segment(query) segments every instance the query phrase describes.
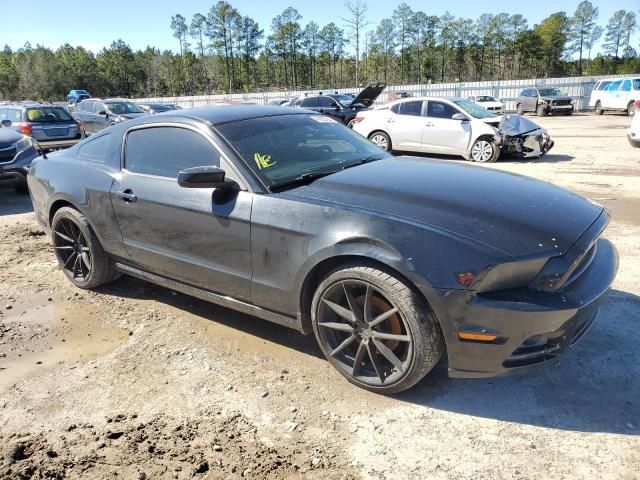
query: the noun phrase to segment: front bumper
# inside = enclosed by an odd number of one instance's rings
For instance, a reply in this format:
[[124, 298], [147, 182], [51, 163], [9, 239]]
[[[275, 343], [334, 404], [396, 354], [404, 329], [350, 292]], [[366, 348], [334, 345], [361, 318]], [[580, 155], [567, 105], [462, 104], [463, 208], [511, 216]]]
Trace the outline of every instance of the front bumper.
[[[450, 377], [474, 378], [495, 376], [518, 369], [542, 363], [557, 357], [577, 342], [587, 331], [597, 316], [602, 302], [617, 272], [618, 258], [614, 247], [608, 240], [600, 239], [597, 243], [597, 252], [588, 269], [569, 285], [557, 292], [538, 291], [526, 288], [479, 294], [471, 291], [448, 291], [440, 296], [441, 304], [436, 308], [447, 346]], [[469, 326], [496, 333], [496, 339], [490, 342], [461, 340], [457, 334]]]
[[9, 167], [5, 168], [0, 164], [0, 187], [13, 187], [18, 186], [25, 185], [27, 182], [26, 178], [28, 174], [28, 167]]
[[572, 104], [568, 104], [570, 105], [549, 105], [548, 104], [547, 109], [552, 112], [564, 112], [573, 111], [574, 109], [574, 105]]

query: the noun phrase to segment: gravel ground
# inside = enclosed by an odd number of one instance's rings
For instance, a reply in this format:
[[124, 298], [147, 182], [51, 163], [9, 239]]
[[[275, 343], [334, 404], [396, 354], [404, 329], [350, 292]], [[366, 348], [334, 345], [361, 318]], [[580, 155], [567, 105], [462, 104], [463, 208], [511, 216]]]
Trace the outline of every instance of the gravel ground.
[[0, 435], [0, 479], [31, 478], [144, 478], [369, 479], [640, 478], [640, 350], [637, 345], [640, 317], [640, 281], [635, 273], [640, 265], [640, 151], [630, 148], [623, 132], [629, 120], [620, 115], [543, 118], [557, 146], [542, 160], [500, 162], [490, 167], [541, 178], [585, 195], [610, 208], [614, 216], [607, 233], [620, 252], [620, 270], [602, 314], [583, 341], [558, 361], [517, 375], [486, 380], [450, 380], [443, 363], [410, 392], [387, 398], [354, 388], [327, 364], [311, 337], [127, 277], [91, 293], [74, 289], [58, 269], [48, 240], [34, 220], [28, 198], [0, 191]]

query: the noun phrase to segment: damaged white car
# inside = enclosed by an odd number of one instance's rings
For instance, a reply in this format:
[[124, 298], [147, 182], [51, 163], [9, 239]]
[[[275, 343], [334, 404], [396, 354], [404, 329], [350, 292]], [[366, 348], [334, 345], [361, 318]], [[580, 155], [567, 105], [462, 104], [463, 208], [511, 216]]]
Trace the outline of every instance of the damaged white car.
[[553, 143], [545, 129], [527, 119], [517, 115], [497, 116], [475, 103], [456, 97], [424, 97], [401, 99], [373, 110], [358, 111], [353, 129], [386, 150], [404, 151], [441, 154], [461, 156], [472, 161], [483, 163], [496, 161], [502, 154], [536, 157], [543, 155], [552, 148]]

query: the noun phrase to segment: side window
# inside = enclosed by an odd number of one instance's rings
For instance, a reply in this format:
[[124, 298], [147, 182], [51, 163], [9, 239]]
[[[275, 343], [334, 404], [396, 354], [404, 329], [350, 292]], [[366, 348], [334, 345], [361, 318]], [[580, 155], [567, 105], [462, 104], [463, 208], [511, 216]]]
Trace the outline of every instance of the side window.
[[5, 108], [0, 108], [0, 120], [3, 120], [7, 118], [7, 109]]
[[600, 82], [596, 85], [595, 90], [603, 90], [612, 82], [607, 81], [603, 81], [601, 82]]
[[220, 166], [220, 156], [216, 150], [202, 135], [191, 130], [177, 127], [154, 127], [130, 131], [126, 137], [125, 160], [125, 167], [129, 172], [173, 178], [177, 178], [178, 172], [184, 169], [199, 166]]
[[398, 114], [399, 112], [400, 104], [395, 104], [389, 108], [391, 112], [395, 113], [393, 114]]
[[529, 89], [525, 89], [521, 92], [521, 96], [526, 97], [530, 96], [529, 95]]
[[311, 108], [318, 107], [318, 97], [312, 97], [308, 98], [304, 98], [301, 103], [301, 107], [304, 108]]
[[400, 107], [399, 111], [400, 115], [417, 116], [421, 116], [423, 103], [422, 101], [410, 101], [406, 102], [400, 103]]
[[458, 111], [449, 105], [441, 102], [431, 101], [428, 102], [427, 115], [429, 117], [436, 118], [451, 119], [454, 114], [459, 113]]
[[93, 137], [79, 147], [77, 157], [86, 160], [103, 163], [106, 159], [111, 136], [111, 134], [106, 134], [99, 137]]
[[633, 87], [632, 85], [633, 90], [640, 90], [640, 79], [633, 79], [632, 81], [633, 85]]
[[22, 122], [23, 120], [22, 115], [22, 111], [21, 109], [11, 108], [7, 108], [6, 115], [6, 119], [7, 119], [14, 123], [17, 122]]
[[620, 91], [624, 91], [627, 92], [631, 91], [631, 81], [627, 79], [628, 80], [624, 80], [621, 87], [620, 86]]
[[337, 102], [332, 98], [330, 97], [323, 96], [318, 98], [318, 103], [319, 107], [332, 108], [334, 108], [338, 106]]
[[606, 91], [611, 92], [617, 91], [620, 86], [622, 82], [620, 81], [613, 81], [606, 87]]
[[106, 111], [107, 110], [105, 105], [101, 103], [97, 102], [95, 102], [93, 106], [93, 113], [97, 113], [96, 114], [102, 111]]

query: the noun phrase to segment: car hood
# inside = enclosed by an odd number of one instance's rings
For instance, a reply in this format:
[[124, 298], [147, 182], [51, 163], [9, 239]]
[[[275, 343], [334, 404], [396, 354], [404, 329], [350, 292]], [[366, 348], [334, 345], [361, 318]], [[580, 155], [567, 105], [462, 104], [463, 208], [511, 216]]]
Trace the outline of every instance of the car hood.
[[14, 144], [20, 140], [23, 136], [23, 135], [9, 128], [0, 128], [0, 149], [8, 147]]
[[126, 119], [132, 119], [147, 115], [149, 115], [146, 113], [130, 113], [126, 114], [119, 114], [116, 116]]
[[572, 97], [566, 96], [541, 96], [545, 101], [562, 100], [566, 100], [571, 101], [572, 99]]
[[376, 84], [372, 84], [363, 89], [352, 101], [349, 105], [348, 109], [349, 108], [358, 104], [362, 104], [367, 108], [371, 106], [386, 87], [386, 84], [382, 83], [378, 83]]
[[500, 118], [500, 122], [498, 128], [503, 135], [512, 136], [522, 135], [539, 130], [544, 130], [541, 126], [521, 115], [514, 114], [512, 115], [505, 115]]
[[480, 166], [464, 165], [456, 162], [409, 157], [397, 157], [373, 162], [344, 170], [320, 179], [308, 185], [289, 190], [287, 194], [314, 200], [330, 202], [361, 209], [432, 227], [451, 235], [461, 237], [510, 257], [553, 255], [565, 253], [586, 229], [597, 219], [603, 209], [583, 197], [545, 182]]

